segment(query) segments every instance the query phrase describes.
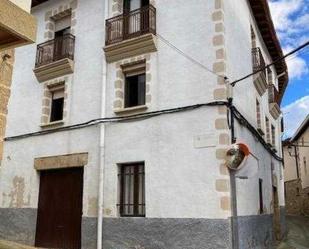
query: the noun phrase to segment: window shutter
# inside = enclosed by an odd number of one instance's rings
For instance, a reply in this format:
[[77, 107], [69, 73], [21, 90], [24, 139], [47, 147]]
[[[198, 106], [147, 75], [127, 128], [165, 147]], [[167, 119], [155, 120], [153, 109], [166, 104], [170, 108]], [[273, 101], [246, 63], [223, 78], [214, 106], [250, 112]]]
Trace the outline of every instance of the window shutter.
[[138, 105], [144, 105], [145, 103], [145, 74], [141, 74], [143, 75], [139, 75], [138, 80]]

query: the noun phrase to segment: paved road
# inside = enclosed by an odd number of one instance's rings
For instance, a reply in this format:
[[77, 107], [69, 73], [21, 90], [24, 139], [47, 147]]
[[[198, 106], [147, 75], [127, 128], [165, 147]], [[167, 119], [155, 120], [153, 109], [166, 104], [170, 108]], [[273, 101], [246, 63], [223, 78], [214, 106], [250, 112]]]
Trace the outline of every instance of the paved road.
[[36, 249], [33, 247], [31, 247], [19, 244], [12, 242], [1, 240], [0, 241], [0, 249]]
[[286, 240], [281, 243], [277, 248], [278, 249], [309, 249], [309, 217], [288, 216], [287, 219], [287, 226], [288, 232]]

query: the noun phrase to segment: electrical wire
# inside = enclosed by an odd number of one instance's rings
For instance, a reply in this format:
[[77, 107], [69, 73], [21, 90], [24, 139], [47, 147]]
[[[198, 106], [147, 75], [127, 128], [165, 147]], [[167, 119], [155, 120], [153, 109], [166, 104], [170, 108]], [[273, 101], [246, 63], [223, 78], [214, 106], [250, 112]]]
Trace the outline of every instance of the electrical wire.
[[137, 114], [118, 117], [100, 118], [91, 120], [86, 122], [73, 125], [67, 126], [51, 129], [19, 135], [7, 137], [3, 140], [10, 141], [30, 137], [44, 135], [59, 132], [78, 129], [105, 123], [128, 122], [135, 120], [142, 120], [147, 119], [161, 115], [171, 114], [174, 113], [192, 110], [206, 106], [223, 106], [223, 105], [227, 106], [229, 102], [223, 101], [215, 101], [211, 102], [180, 107], [161, 110]]
[[247, 128], [259, 141], [266, 150], [278, 161], [283, 162], [283, 159], [276, 154], [269, 145], [268, 145], [260, 134], [250, 122], [239, 112], [235, 106], [230, 106], [231, 111], [233, 116], [237, 119], [239, 123]]
[[[30, 133], [15, 136], [7, 137], [3, 141], [11, 141], [31, 137], [45, 135], [58, 132], [74, 130], [106, 123], [116, 123], [129, 122], [137, 120], [143, 120], [163, 115], [193, 110], [203, 107], [210, 106], [227, 106], [233, 116], [238, 120], [240, 124], [246, 127], [260, 142], [267, 151], [278, 161], [282, 161], [282, 158], [277, 155], [264, 140], [258, 132], [243, 115], [239, 112], [235, 106], [231, 105], [231, 103], [226, 101], [215, 101], [211, 102], [186, 106], [155, 111], [137, 114], [118, 117], [100, 118], [91, 120], [86, 122], [68, 126], [51, 129]], [[234, 129], [231, 126], [230, 129]]]
[[203, 64], [192, 57], [186, 54], [185, 52], [178, 48], [165, 38], [161, 35], [157, 33], [156, 36], [167, 45], [189, 60], [195, 64], [201, 67], [207, 71], [213, 74], [226, 80], [227, 78], [226, 76], [220, 75], [215, 72], [204, 65]]
[[273, 62], [263, 67], [256, 71], [238, 79], [239, 80], [235, 80], [230, 83], [233, 87], [239, 82], [240, 82], [256, 74], [265, 70], [271, 66], [274, 65], [288, 57], [303, 49], [309, 45], [309, 40], [302, 45], [296, 48], [285, 55], [281, 57]]

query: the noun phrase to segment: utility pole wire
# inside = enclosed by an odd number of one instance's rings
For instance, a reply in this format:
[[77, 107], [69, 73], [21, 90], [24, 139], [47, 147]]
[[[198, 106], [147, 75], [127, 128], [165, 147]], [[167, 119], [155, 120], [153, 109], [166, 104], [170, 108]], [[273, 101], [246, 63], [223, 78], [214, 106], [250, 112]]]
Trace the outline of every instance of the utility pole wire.
[[185, 52], [178, 48], [166, 39], [159, 34], [157, 32], [156, 36], [167, 45], [176, 51], [189, 60], [195, 64], [201, 67], [207, 71], [213, 74], [226, 80], [227, 78], [226, 76], [220, 75], [215, 72], [204, 65], [203, 64], [192, 57], [186, 54]]
[[271, 63], [258, 70], [243, 77], [230, 83], [233, 87], [239, 82], [244, 80], [260, 72], [265, 70], [271, 66], [281, 61], [295, 53], [301, 50], [309, 45], [309, 41], [307, 41], [307, 42], [293, 50], [282, 57]]

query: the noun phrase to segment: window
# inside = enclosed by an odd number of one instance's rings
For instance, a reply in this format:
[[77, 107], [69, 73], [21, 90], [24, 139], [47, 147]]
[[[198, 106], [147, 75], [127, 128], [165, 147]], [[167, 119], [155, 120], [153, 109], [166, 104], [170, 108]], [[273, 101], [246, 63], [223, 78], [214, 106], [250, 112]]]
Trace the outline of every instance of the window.
[[271, 142], [272, 146], [275, 146], [276, 144], [276, 133], [275, 128], [272, 124], [271, 126]]
[[307, 168], [306, 157], [303, 157], [304, 170], [306, 175], [307, 175]]
[[63, 119], [63, 115], [64, 99], [64, 89], [59, 89], [61, 90], [52, 91], [51, 111], [50, 116], [50, 122], [52, 122], [59, 121]]
[[124, 0], [124, 11], [125, 13], [136, 10], [149, 5], [149, 0]]
[[274, 84], [273, 79], [273, 74], [271, 69], [269, 68], [267, 68], [267, 75], [268, 85], [273, 85]]
[[260, 214], [263, 214], [264, 210], [263, 209], [263, 180], [261, 179], [259, 179], [259, 207], [260, 205], [259, 210]]
[[271, 143], [270, 138], [270, 128], [269, 125], [270, 127], [269, 120], [266, 116], [265, 118], [266, 132], [266, 141], [269, 145]]
[[[264, 133], [262, 132], [261, 121], [261, 109], [259, 101], [256, 99], [256, 111], [257, 125], [258, 131], [261, 133]], [[261, 134], [263, 135], [265, 134]]]
[[71, 15], [69, 15], [55, 21], [55, 31], [54, 50], [54, 55], [56, 60], [61, 59], [62, 59], [64, 55], [66, 55], [70, 41], [69, 36], [68, 36], [71, 32]]
[[123, 164], [119, 166], [119, 172], [118, 176], [119, 178], [119, 204], [118, 204], [120, 216], [125, 217], [145, 217], [145, 182], [144, 167], [144, 163], [133, 163], [131, 164]]
[[296, 196], [300, 196], [300, 188], [298, 186], [296, 189]]
[[125, 108], [127, 108], [136, 106], [145, 105], [145, 74], [139, 74], [141, 75], [127, 76], [125, 80]]
[[55, 23], [55, 37], [58, 37], [63, 36], [67, 34], [70, 34], [71, 24], [71, 15], [67, 15], [59, 19], [55, 20], [54, 25]]
[[256, 36], [252, 26], [251, 27], [251, 40], [252, 48], [256, 48], [257, 47], [256, 42]]

